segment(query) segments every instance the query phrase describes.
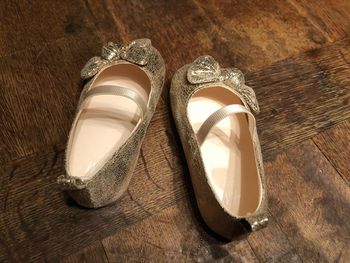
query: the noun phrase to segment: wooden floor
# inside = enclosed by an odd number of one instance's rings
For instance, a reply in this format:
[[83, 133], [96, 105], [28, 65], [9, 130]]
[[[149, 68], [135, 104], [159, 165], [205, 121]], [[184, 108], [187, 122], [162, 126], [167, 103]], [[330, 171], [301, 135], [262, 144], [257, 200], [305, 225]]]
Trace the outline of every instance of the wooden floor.
[[[255, 0], [217, 1], [213, 0], [155, 1], [95, 1], [91, 0], [29, 1], [2, 0], [0, 4], [0, 172], [0, 262], [60, 261], [65, 262], [213, 262], [350, 262], [350, 13], [350, 0]], [[215, 57], [222, 65], [239, 67], [246, 75], [247, 83], [255, 89], [262, 110], [257, 121], [264, 156], [268, 191], [270, 223], [266, 229], [227, 243], [211, 234], [204, 225], [198, 213], [186, 163], [169, 108], [168, 94], [171, 77], [179, 67], [206, 53]], [[80, 70], [89, 58], [100, 53], [101, 45], [109, 40], [126, 42], [141, 37], [151, 38], [154, 46], [162, 53], [167, 65], [166, 85], [145, 140], [134, 176], [126, 195], [114, 205], [96, 210], [80, 208], [56, 187], [56, 177], [64, 172], [63, 159], [65, 145], [81, 87]]]

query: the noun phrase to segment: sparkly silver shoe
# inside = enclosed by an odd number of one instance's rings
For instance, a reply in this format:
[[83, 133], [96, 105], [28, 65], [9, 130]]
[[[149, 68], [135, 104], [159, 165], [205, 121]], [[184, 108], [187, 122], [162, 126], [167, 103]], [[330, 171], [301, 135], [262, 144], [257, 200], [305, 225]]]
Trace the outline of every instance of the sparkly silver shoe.
[[79, 204], [86, 207], [95, 208], [107, 205], [117, 200], [127, 189], [135, 167], [146, 131], [154, 112], [163, 87], [165, 72], [165, 64], [159, 52], [153, 47], [149, 39], [138, 39], [127, 45], [117, 44], [111, 42], [103, 47], [101, 57], [94, 57], [88, 61], [81, 73], [81, 77], [87, 81], [80, 96], [76, 114], [70, 133], [66, 150], [65, 161], [65, 167], [66, 173], [58, 178], [58, 184]]
[[256, 129], [255, 119], [253, 113], [257, 113], [259, 109], [254, 91], [244, 83], [244, 77], [241, 71], [235, 68], [223, 68], [210, 56], [206, 55], [198, 58], [193, 63], [186, 65], [177, 71], [173, 77], [170, 91], [171, 107], [177, 129], [181, 139], [187, 161], [198, 206], [202, 216], [207, 225], [215, 232], [227, 238], [232, 238], [247, 231], [260, 229], [267, 224], [267, 203], [264, 173], [260, 145]]

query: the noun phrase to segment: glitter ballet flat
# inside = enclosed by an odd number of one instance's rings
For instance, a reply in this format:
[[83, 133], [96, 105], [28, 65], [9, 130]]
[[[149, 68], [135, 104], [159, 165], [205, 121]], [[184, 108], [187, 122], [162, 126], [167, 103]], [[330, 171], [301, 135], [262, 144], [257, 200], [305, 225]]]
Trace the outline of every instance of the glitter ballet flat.
[[81, 94], [75, 118], [70, 133], [66, 150], [65, 161], [65, 167], [66, 173], [58, 178], [58, 184], [80, 205], [91, 208], [101, 207], [116, 201], [127, 189], [135, 167], [146, 131], [154, 112], [163, 87], [165, 72], [164, 62], [158, 51], [152, 46], [150, 39], [139, 39], [125, 45], [110, 42], [102, 48], [101, 56], [90, 59], [81, 72], [81, 77], [87, 81]]
[[213, 231], [222, 236], [230, 239], [240, 234], [260, 229], [267, 224], [267, 205], [264, 172], [259, 140], [257, 135], [254, 114], [260, 110], [253, 90], [244, 84], [244, 77], [241, 71], [235, 68], [220, 68], [219, 64], [210, 56], [206, 55], [198, 58], [192, 64], [186, 65], [177, 71], [172, 80], [170, 95], [172, 112], [183, 147], [189, 168], [192, 182], [199, 210], [205, 222]]

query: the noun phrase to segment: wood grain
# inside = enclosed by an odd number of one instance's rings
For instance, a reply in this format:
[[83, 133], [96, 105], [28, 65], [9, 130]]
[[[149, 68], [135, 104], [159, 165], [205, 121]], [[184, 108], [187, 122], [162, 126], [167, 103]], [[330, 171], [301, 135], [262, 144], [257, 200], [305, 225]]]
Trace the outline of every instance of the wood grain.
[[[114, 21], [117, 35], [126, 42], [138, 38], [142, 38], [146, 37], [151, 39], [153, 44], [161, 53], [166, 63], [166, 68], [167, 72], [166, 77], [169, 81], [176, 70], [195, 59], [195, 58], [208, 52], [217, 57], [219, 53], [211, 39], [212, 27], [212, 23], [193, 1], [189, 0], [179, 1], [108, 1], [104, 6], [94, 1], [88, 1], [92, 13], [99, 18], [100, 23], [107, 23], [111, 17]], [[113, 32], [103, 30], [101, 37], [105, 39], [113, 40], [114, 36]], [[132, 10], [132, 12], [120, 12], [120, 10]], [[101, 13], [110, 15], [101, 17]], [[169, 84], [164, 88], [168, 90]]]
[[142, 222], [127, 228], [116, 234], [103, 240], [105, 250], [111, 262], [123, 261], [138, 262], [210, 262], [218, 260], [221, 262], [259, 262], [255, 256], [247, 241], [245, 239], [227, 244], [217, 240], [205, 231], [205, 227], [200, 219], [198, 220], [198, 214], [194, 214], [194, 210], [188, 202], [184, 201], [180, 201], [175, 205], [154, 216], [150, 217]]
[[[100, 30], [102, 39], [111, 39], [116, 35], [125, 40], [130, 40], [140, 37], [147, 37], [152, 39], [155, 46], [159, 48], [167, 63], [170, 76], [182, 65], [190, 62], [200, 55], [207, 53], [220, 58], [223, 64], [229, 66], [235, 65], [245, 70], [253, 70], [307, 50], [319, 47], [328, 42], [323, 32], [302, 14], [291, 3], [274, 0], [266, 4], [259, 1], [245, 1], [241, 2], [223, 1], [219, 3], [215, 1], [187, 1], [157, 1], [110, 1], [103, 5], [94, 1], [88, 1], [89, 10], [98, 21], [97, 25]], [[129, 13], [120, 10], [134, 10]], [[107, 12], [111, 16], [105, 16]], [[110, 21], [114, 19], [114, 24]]]
[[220, 239], [214, 238], [213, 234], [205, 226], [191, 197], [186, 197], [175, 205], [162, 211], [161, 213], [150, 217], [139, 223], [124, 229], [114, 235], [103, 240], [104, 247], [109, 259], [113, 262], [117, 261], [152, 262], [210, 262], [214, 261], [225, 262], [263, 262], [272, 261], [276, 262], [288, 254], [293, 254], [296, 259], [299, 256], [292, 252], [292, 248], [284, 234], [278, 228], [277, 224], [273, 222], [265, 229], [260, 232], [254, 233], [247, 238], [241, 238], [231, 242], [224, 241]]
[[350, 121], [347, 120], [313, 137], [313, 140], [322, 152], [332, 164], [344, 180], [349, 187], [350, 185], [350, 131]]
[[82, 1], [78, 0], [71, 1], [65, 0], [59, 2], [47, 0], [39, 1], [17, 1], [5, 0], [0, 2], [0, 14], [1, 20], [0, 37], [0, 57], [31, 48], [43, 48], [47, 44], [58, 39], [74, 37], [79, 38], [84, 38], [94, 32], [94, 25], [90, 15]]
[[266, 158], [272, 152], [297, 143], [309, 138], [339, 122], [350, 118], [350, 78], [349, 80], [350, 70], [348, 59], [350, 55], [350, 39], [346, 39], [316, 50], [309, 51], [298, 56], [279, 62], [260, 70], [247, 75], [247, 83], [255, 89], [261, 108], [261, 112], [258, 116], [257, 122], [264, 154]]
[[334, 0], [330, 1], [324, 0], [317, 1], [299, 0], [288, 0], [299, 12], [303, 16], [312, 23], [313, 26], [321, 31], [325, 36], [327, 40], [333, 41], [338, 39], [342, 39], [350, 36], [350, 1]]
[[102, 242], [96, 242], [91, 245], [87, 247], [86, 247], [77, 253], [71, 255], [62, 259], [59, 259], [59, 262], [64, 263], [96, 263], [109, 262], [104, 251], [104, 249], [101, 243]]
[[222, 1], [218, 2], [214, 0], [207, 1], [195, 0], [201, 8], [210, 19], [219, 33], [212, 33], [212, 40], [220, 42], [214, 44], [212, 48], [220, 50], [220, 57], [226, 57], [228, 52], [230, 53], [229, 64], [245, 69], [254, 70], [268, 65], [272, 63], [289, 57], [310, 49], [320, 47], [327, 42], [325, 36], [304, 17], [287, 1], [272, 0], [267, 4], [263, 1], [256, 0], [242, 1]]
[[[240, 262], [345, 262], [349, 257], [349, 144], [350, 58], [349, 19], [350, 9], [349, 2], [340, 0], [301, 1], [219, 1], [102, 1], [82, 0], [53, 2], [46, 0], [38, 2], [4, 0], [0, 4], [0, 90], [2, 95], [0, 103], [0, 262], [34, 262], [38, 261], [89, 262], [158, 260]], [[266, 166], [271, 221], [268, 228], [226, 244], [206, 229], [197, 211], [187, 167], [169, 108], [168, 90], [172, 75], [178, 68], [205, 53], [212, 55], [224, 66], [238, 66], [246, 73], [247, 84], [255, 88], [262, 111], [258, 118], [258, 125]], [[55, 180], [63, 171], [63, 156], [65, 144], [81, 87], [79, 72], [89, 58], [100, 53], [102, 43], [110, 40], [126, 42], [139, 37], [148, 37], [165, 58], [167, 68], [166, 85], [152, 122], [149, 127], [133, 179], [126, 195], [115, 204], [98, 210], [85, 209], [78, 206], [56, 187]]]
[[269, 226], [261, 231], [251, 234], [247, 239], [256, 256], [257, 256], [260, 262], [277, 262], [287, 254], [293, 254], [297, 258], [299, 257], [291, 243], [289, 242], [288, 238], [278, 223], [270, 213], [269, 218]]
[[48, 151], [47, 147], [66, 145], [65, 144], [75, 110], [78, 97], [81, 89], [80, 80], [80, 70], [93, 53], [99, 52], [101, 45], [95, 35], [83, 40], [78, 38], [60, 39], [51, 44], [38, 48], [28, 49], [0, 59], [0, 89], [2, 96], [0, 103], [0, 109], [2, 113], [0, 117], [1, 122], [0, 141], [0, 164], [6, 160], [13, 160], [42, 151]]
[[270, 212], [278, 223], [298, 255], [303, 259], [310, 262], [346, 262], [350, 255], [349, 239], [350, 233], [350, 227], [348, 223], [350, 219], [350, 188], [347, 186], [328, 160], [319, 150], [312, 140], [307, 140], [299, 145], [290, 149], [279, 155], [272, 161], [266, 163], [265, 167], [267, 175], [267, 183], [269, 191]]

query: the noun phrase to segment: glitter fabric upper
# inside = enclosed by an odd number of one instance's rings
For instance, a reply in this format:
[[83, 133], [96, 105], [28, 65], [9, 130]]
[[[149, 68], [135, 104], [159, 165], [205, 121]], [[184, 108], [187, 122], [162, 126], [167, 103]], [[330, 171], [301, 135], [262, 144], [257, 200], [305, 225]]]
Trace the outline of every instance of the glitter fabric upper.
[[188, 164], [199, 209], [206, 209], [204, 221], [213, 229], [221, 235], [228, 238], [232, 238], [237, 232], [251, 230], [255, 231], [267, 225], [267, 199], [262, 156], [258, 137], [256, 129], [252, 137], [256, 161], [257, 168], [261, 184], [261, 199], [259, 207], [253, 214], [238, 218], [231, 215], [220, 205], [208, 183], [204, 165], [197, 137], [188, 118], [188, 104], [192, 96], [198, 91], [203, 89], [217, 86], [227, 88], [231, 88], [233, 92], [239, 96], [244, 106], [256, 112], [260, 110], [253, 90], [244, 84], [244, 77], [241, 71], [235, 68], [225, 68], [221, 69], [218, 63], [210, 56], [206, 55], [198, 58], [192, 64], [188, 64], [179, 69], [173, 77], [170, 90], [171, 106], [174, 119], [182, 144]]
[[135, 64], [146, 73], [150, 80], [151, 86], [147, 110], [142, 119], [125, 143], [118, 149], [95, 175], [90, 179], [84, 180], [71, 176], [67, 168], [67, 159], [69, 148], [69, 139], [66, 152], [66, 174], [60, 176], [57, 181], [61, 188], [68, 191], [69, 195], [78, 203], [83, 206], [93, 208], [104, 206], [115, 201], [126, 191], [134, 170], [139, 154], [142, 143], [144, 137], [148, 126], [153, 115], [163, 87], [165, 74], [165, 64], [159, 52], [152, 46], [150, 39], [140, 39], [134, 41], [127, 45], [117, 44], [110, 42], [102, 48], [102, 53], [101, 57], [95, 57], [89, 60], [81, 73], [83, 79], [89, 79], [82, 91], [78, 104], [76, 115], [70, 133], [70, 138], [73, 138], [75, 124], [79, 118], [80, 107], [86, 95], [99, 72], [112, 65], [132, 63]]

